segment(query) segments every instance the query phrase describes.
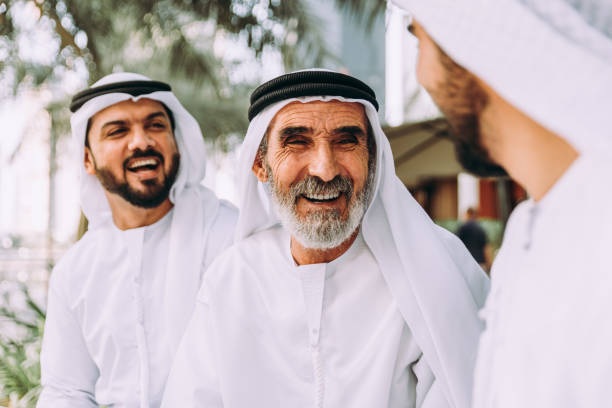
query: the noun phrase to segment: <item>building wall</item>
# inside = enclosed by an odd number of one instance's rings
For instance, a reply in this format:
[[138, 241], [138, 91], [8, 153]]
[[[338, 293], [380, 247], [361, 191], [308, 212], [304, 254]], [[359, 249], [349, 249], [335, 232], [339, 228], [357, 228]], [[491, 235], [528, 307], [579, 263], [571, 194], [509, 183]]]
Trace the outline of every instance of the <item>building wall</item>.
[[457, 210], [458, 206], [458, 199], [457, 178], [449, 178], [445, 179], [437, 180], [436, 185], [436, 194], [432, 197], [431, 212], [431, 217], [435, 220], [455, 219], [458, 218]]
[[433, 178], [423, 181], [417, 186], [410, 188], [411, 193], [432, 219], [437, 220], [458, 219], [458, 185], [456, 177], [443, 177], [441, 178]]

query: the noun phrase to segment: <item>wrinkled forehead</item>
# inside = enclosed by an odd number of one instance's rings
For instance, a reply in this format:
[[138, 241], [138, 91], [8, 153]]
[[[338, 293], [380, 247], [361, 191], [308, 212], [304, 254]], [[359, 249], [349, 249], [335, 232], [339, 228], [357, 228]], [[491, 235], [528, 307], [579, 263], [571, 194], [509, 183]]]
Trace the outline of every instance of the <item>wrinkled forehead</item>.
[[267, 131], [272, 133], [288, 127], [302, 127], [318, 131], [332, 131], [337, 128], [351, 126], [359, 126], [365, 133], [367, 129], [367, 119], [364, 106], [356, 102], [347, 102], [336, 100], [328, 101], [313, 101], [305, 103], [297, 101], [288, 104], [278, 111], [269, 124]]

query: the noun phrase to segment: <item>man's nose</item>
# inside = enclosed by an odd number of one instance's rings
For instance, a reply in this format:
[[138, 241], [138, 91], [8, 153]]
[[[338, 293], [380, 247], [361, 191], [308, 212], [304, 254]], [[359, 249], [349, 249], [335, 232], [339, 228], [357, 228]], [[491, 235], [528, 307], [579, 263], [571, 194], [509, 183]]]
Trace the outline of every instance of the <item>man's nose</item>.
[[316, 176], [325, 182], [331, 181], [333, 179], [339, 174], [339, 167], [332, 147], [327, 143], [322, 143], [316, 147], [309, 164], [309, 172], [311, 176]]
[[154, 141], [147, 132], [142, 126], [135, 126], [132, 130], [130, 137], [129, 144], [128, 146], [130, 150], [134, 150], [139, 149], [144, 151], [149, 147], [154, 145]]

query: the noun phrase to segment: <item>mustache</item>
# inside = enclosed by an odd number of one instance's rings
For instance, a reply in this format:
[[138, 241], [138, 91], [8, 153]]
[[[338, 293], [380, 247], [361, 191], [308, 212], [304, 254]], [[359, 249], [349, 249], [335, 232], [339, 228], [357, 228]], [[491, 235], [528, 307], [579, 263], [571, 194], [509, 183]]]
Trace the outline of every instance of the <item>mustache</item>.
[[151, 157], [153, 156], [159, 158], [159, 159], [162, 165], [164, 162], [164, 158], [162, 154], [156, 150], [151, 147], [150, 147], [145, 150], [137, 149], [136, 149], [132, 155], [124, 160], [123, 165], [124, 169], [128, 167], [127, 166], [128, 162], [135, 158], [144, 157]]
[[326, 182], [316, 176], [309, 176], [290, 187], [289, 195], [295, 199], [301, 195], [309, 195], [328, 194], [332, 195], [337, 193], [346, 194], [349, 199], [353, 193], [353, 181], [348, 177], [337, 175], [331, 181]]

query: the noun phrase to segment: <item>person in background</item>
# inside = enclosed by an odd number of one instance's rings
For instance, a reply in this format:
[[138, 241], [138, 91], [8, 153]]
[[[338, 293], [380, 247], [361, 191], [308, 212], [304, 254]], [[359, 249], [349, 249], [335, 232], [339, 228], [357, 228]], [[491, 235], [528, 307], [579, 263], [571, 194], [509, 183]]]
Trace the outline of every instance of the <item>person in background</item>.
[[457, 235], [464, 244], [470, 253], [483, 269], [488, 272], [490, 266], [489, 259], [490, 250], [489, 248], [487, 235], [485, 230], [478, 222], [478, 213], [476, 209], [472, 207], [469, 207], [466, 212], [466, 221], [461, 225], [457, 231]]

